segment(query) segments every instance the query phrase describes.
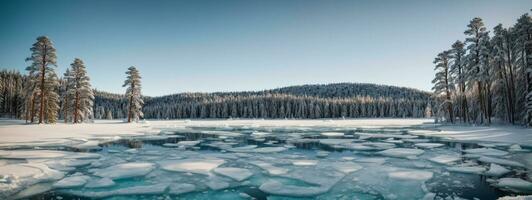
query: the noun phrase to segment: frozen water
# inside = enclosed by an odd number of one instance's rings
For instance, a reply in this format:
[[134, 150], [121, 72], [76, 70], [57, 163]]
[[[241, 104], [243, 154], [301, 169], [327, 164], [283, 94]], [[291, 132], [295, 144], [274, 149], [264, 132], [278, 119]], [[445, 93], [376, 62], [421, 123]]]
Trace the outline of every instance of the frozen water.
[[522, 179], [516, 178], [500, 178], [502, 179], [498, 179], [496, 184], [495, 185], [500, 188], [506, 190], [511, 190], [509, 191], [528, 193], [528, 194], [532, 193], [532, 182], [526, 181]]
[[285, 174], [290, 170], [283, 168], [277, 167], [269, 163], [268, 163], [261, 161], [253, 161], [249, 163], [252, 164], [268, 172], [268, 174], [275, 175], [280, 175]]
[[505, 159], [489, 157], [485, 156], [483, 156], [479, 158], [480, 163], [481, 162], [488, 163], [493, 163], [507, 166], [518, 167], [525, 167], [523, 164], [515, 161]]
[[435, 157], [429, 158], [429, 160], [437, 163], [442, 164], [448, 165], [456, 162], [462, 159], [461, 158], [459, 155], [440, 155]]
[[490, 148], [478, 148], [474, 149], [470, 149], [464, 150], [464, 152], [472, 154], [474, 154], [486, 156], [504, 156], [508, 154], [508, 152], [496, 149]]
[[115, 183], [112, 179], [108, 178], [100, 178], [102, 179], [93, 180], [89, 181], [85, 186], [87, 188], [99, 188], [110, 187], [115, 185]]
[[316, 160], [293, 160], [292, 163], [293, 165], [300, 166], [312, 166], [317, 164], [319, 162]]
[[432, 178], [433, 176], [433, 172], [428, 171], [414, 170], [403, 170], [399, 171], [391, 172], [387, 175], [391, 178], [401, 180], [410, 180], [425, 181]]
[[340, 132], [324, 132], [320, 133], [322, 136], [331, 137], [339, 137], [344, 136], [344, 133]]
[[156, 166], [152, 163], [138, 162], [135, 162], [131, 163], [127, 163], [115, 165], [107, 168], [102, 169], [98, 169], [94, 171], [94, 175], [102, 177], [110, 178], [111, 179], [121, 179], [134, 177], [143, 176], [147, 174], [152, 171], [155, 167]]
[[487, 170], [483, 167], [477, 166], [457, 166], [453, 167], [447, 167], [447, 170], [454, 172], [465, 173], [478, 174], [482, 174], [482, 173]]
[[280, 182], [273, 180], [268, 180], [259, 187], [259, 189], [265, 192], [270, 194], [286, 196], [295, 197], [310, 197], [325, 193], [330, 189], [326, 187], [310, 186], [305, 186], [287, 185], [283, 184]]
[[400, 148], [392, 148], [394, 149], [390, 149], [378, 152], [378, 154], [380, 154], [384, 156], [397, 157], [405, 158], [409, 157], [416, 156], [420, 155], [424, 153], [424, 151], [419, 149]]
[[226, 176], [233, 179], [237, 181], [242, 181], [252, 176], [253, 174], [250, 170], [242, 168], [226, 167], [220, 167], [214, 169], [214, 172], [221, 175]]
[[332, 164], [333, 168], [339, 171], [347, 174], [353, 172], [357, 171], [363, 168], [362, 166], [353, 162], [336, 162]]
[[436, 148], [444, 146], [444, 144], [438, 143], [416, 143], [415, 146], [418, 147], [426, 149]]
[[56, 188], [66, 188], [79, 187], [85, 185], [90, 178], [89, 176], [79, 175], [75, 176], [67, 177], [53, 184], [53, 187]]
[[225, 163], [225, 161], [221, 159], [217, 159], [214, 158], [210, 159], [194, 159], [174, 160], [162, 161], [158, 162], [158, 163], [162, 169], [169, 171], [180, 172], [187, 172], [203, 174], [209, 174], [210, 171], [215, 168]]
[[[339, 126], [343, 121], [319, 121], [325, 126], [306, 126], [300, 125], [280, 126], [285, 120], [281, 120], [268, 126], [253, 122], [249, 124], [234, 126], [230, 120], [222, 125], [207, 126], [216, 121], [205, 121], [199, 126], [192, 122], [165, 126], [159, 131], [155, 128], [146, 135], [101, 136], [89, 138], [78, 137], [61, 140], [57, 145], [35, 146], [45, 144], [39, 141], [12, 149], [8, 148], [0, 150], [0, 199], [22, 198], [41, 199], [75, 198], [144, 199], [289, 199], [293, 198], [324, 199], [443, 199], [495, 199], [503, 195], [531, 194], [527, 188], [532, 176], [529, 171], [532, 166], [530, 150], [532, 145], [511, 143], [486, 142], [481, 145], [424, 136], [433, 133], [434, 126], [417, 126], [412, 129], [403, 127], [386, 128], [371, 126], [357, 127]], [[6, 145], [0, 141], [0, 147]]]
[[177, 184], [172, 184], [170, 185], [168, 190], [169, 194], [178, 195], [187, 193], [192, 192], [196, 190], [196, 186], [192, 184], [184, 183], [175, 183]]
[[494, 177], [498, 177], [502, 176], [511, 172], [511, 170], [505, 168], [499, 165], [492, 163], [490, 166], [489, 170], [485, 172], [485, 175]]

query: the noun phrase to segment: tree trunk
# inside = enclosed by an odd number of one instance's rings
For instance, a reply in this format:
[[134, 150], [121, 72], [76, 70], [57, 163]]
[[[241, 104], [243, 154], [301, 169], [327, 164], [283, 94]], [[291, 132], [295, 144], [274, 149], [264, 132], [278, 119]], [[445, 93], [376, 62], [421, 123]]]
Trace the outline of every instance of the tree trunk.
[[30, 122], [33, 123], [34, 123], [35, 115], [35, 105], [36, 95], [34, 91], [32, 95], [31, 106], [31, 117]]
[[78, 114], [79, 106], [79, 93], [80, 92], [76, 91], [75, 96], [74, 111], [74, 119], [73, 123], [78, 123], [78, 118], [79, 112]]
[[43, 123], [44, 115], [44, 97], [45, 81], [46, 65], [46, 61], [47, 47], [45, 44], [44, 49], [44, 50], [42, 58], [42, 72], [41, 77], [40, 96], [40, 111], [39, 120], [39, 124]]
[[527, 94], [525, 94], [526, 99], [525, 101], [527, 106], [527, 110], [526, 121], [527, 126], [532, 127], [532, 34], [531, 30], [526, 31], [528, 32], [527, 42], [525, 43], [526, 63], [525, 68], [526, 66], [526, 88]]
[[134, 81], [132, 81], [131, 86], [131, 91], [129, 104], [128, 115], [128, 123], [132, 122], [131, 121], [132, 115], [132, 107], [134, 91]]
[[66, 94], [65, 97], [65, 101], [63, 106], [64, 112], [64, 122], [67, 123], [68, 121], [68, 94]]

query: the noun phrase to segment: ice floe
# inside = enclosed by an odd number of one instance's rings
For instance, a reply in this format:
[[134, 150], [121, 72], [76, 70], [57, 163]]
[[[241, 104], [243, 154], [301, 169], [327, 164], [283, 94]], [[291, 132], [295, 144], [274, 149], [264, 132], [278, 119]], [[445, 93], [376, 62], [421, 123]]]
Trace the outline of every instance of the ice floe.
[[453, 167], [447, 167], [446, 169], [452, 172], [466, 173], [473, 174], [482, 174], [485, 170], [486, 172], [486, 168], [479, 166], [455, 166]]
[[117, 179], [121, 179], [134, 177], [143, 176], [155, 169], [155, 165], [153, 163], [139, 162], [134, 162], [130, 163], [125, 163], [112, 166], [102, 169], [98, 169], [94, 171], [94, 175], [102, 177], [106, 177], [114, 180]]
[[437, 155], [439, 156], [429, 158], [429, 160], [436, 163], [448, 165], [456, 162], [462, 159], [461, 158], [459, 155]]
[[474, 149], [470, 149], [464, 150], [464, 152], [472, 154], [474, 154], [486, 156], [495, 156], [499, 157], [500, 156], [504, 156], [508, 154], [508, 152], [496, 149], [490, 148], [476, 148]]
[[332, 166], [333, 168], [339, 171], [347, 174], [353, 172], [357, 171], [363, 168], [362, 166], [353, 162], [336, 162], [332, 164]]
[[489, 170], [484, 173], [485, 175], [494, 177], [498, 177], [502, 176], [511, 172], [511, 170], [505, 168], [499, 165], [492, 163], [490, 166]]
[[504, 159], [491, 157], [485, 156], [483, 156], [478, 159], [480, 162], [489, 163], [493, 163], [507, 166], [518, 167], [525, 167], [523, 164], [515, 161]]
[[226, 167], [218, 167], [220, 168], [215, 168], [213, 171], [217, 174], [219, 174], [233, 179], [237, 181], [242, 181], [252, 176], [253, 174], [250, 170], [242, 168]]
[[386, 156], [395, 157], [406, 158], [420, 155], [424, 153], [424, 150], [419, 149], [401, 148], [392, 148], [394, 149], [389, 149], [382, 151], [378, 152], [378, 154]]
[[75, 175], [77, 176], [73, 176], [67, 177], [53, 184], [53, 187], [56, 188], [67, 188], [80, 187], [86, 184], [90, 178], [89, 176], [81, 175]]
[[261, 161], [251, 161], [250, 164], [252, 164], [268, 172], [268, 174], [273, 175], [279, 175], [286, 174], [289, 170], [284, 168], [278, 167], [275, 166], [269, 163]]
[[100, 178], [102, 179], [93, 180], [89, 181], [84, 187], [89, 188], [99, 188], [110, 187], [115, 185], [115, 183], [112, 179], [108, 178]]
[[312, 197], [326, 192], [330, 189], [326, 187], [311, 186], [305, 187], [306, 186], [287, 185], [283, 184], [280, 182], [273, 180], [268, 180], [259, 187], [260, 190], [267, 193], [277, 195], [296, 197]]
[[318, 160], [293, 160], [292, 163], [293, 165], [300, 166], [313, 166], [317, 164], [318, 162]]
[[417, 144], [413, 144], [417, 147], [423, 148], [425, 149], [429, 149], [436, 148], [444, 146], [444, 144], [438, 143], [415, 143]]
[[399, 171], [389, 172], [388, 175], [390, 178], [401, 180], [410, 180], [425, 181], [431, 179], [433, 176], [433, 172], [428, 171], [414, 170], [401, 170]]
[[532, 194], [532, 182], [526, 181], [522, 179], [518, 178], [500, 178], [502, 179], [498, 179], [495, 185], [496, 186], [502, 189], [511, 191], [516, 192], [523, 193]]
[[171, 184], [168, 188], [168, 192], [169, 194], [178, 195], [187, 193], [192, 192], [196, 190], [196, 186], [192, 184], [184, 183], [174, 183], [176, 184]]
[[328, 137], [340, 137], [344, 136], [344, 133], [340, 132], [324, 132], [320, 133], [320, 135]]
[[162, 161], [158, 162], [161, 168], [168, 171], [181, 172], [188, 172], [202, 174], [208, 174], [213, 169], [225, 163], [225, 161], [221, 159], [211, 158], [205, 159], [192, 159], [174, 160], [170, 160]]

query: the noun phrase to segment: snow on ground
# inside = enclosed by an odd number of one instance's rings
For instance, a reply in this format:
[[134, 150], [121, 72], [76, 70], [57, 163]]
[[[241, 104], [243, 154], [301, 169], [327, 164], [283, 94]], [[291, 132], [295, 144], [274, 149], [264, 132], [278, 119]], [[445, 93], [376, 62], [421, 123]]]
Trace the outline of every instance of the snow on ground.
[[124, 123], [119, 120], [98, 120], [94, 123], [80, 124], [66, 124], [60, 123], [52, 125], [27, 125], [21, 120], [12, 120], [0, 119], [0, 146], [27, 145], [31, 145], [37, 142], [40, 144], [61, 144], [72, 142], [72, 138], [84, 140], [78, 144], [80, 148], [93, 143], [86, 143], [91, 139], [112, 139], [116, 136], [137, 135], [159, 133], [161, 129], [170, 128], [180, 128], [200, 126], [222, 127], [241, 126], [294, 127], [345, 127], [368, 128], [395, 128], [417, 126], [432, 127], [435, 131], [425, 130], [411, 130], [410, 132], [415, 134], [441, 137], [458, 140], [482, 141], [516, 143], [528, 145], [532, 144], [532, 129], [513, 126], [467, 126], [463, 125], [443, 126], [432, 125], [433, 119], [367, 119], [299, 120], [285, 120], [281, 119], [267, 120], [255, 119], [221, 120], [152, 120], [142, 123]]
[[411, 133], [422, 135], [442, 137], [451, 139], [455, 140], [468, 141], [483, 141], [494, 142], [515, 143], [528, 145], [532, 145], [532, 129], [515, 126], [501, 126], [497, 125], [487, 126], [477, 126], [455, 125], [447, 125], [438, 127], [436, 128], [442, 131], [433, 131], [419, 130], [411, 131]]

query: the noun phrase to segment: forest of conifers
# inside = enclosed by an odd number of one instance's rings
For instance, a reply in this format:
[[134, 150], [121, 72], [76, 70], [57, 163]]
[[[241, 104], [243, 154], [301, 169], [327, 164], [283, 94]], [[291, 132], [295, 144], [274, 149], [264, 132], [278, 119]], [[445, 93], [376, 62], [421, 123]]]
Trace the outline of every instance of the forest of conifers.
[[[407, 88], [370, 84], [340, 83], [338, 84], [294, 86], [265, 91], [253, 92], [196, 93], [185, 93], [155, 97], [143, 97], [145, 103], [142, 109], [144, 113], [144, 118], [151, 119], [209, 118], [321, 118], [398, 117], [424, 117], [431, 114], [431, 93]], [[0, 74], [7, 87], [0, 88], [0, 92], [4, 98], [0, 105], [0, 111], [3, 117], [23, 118], [23, 87], [26, 77], [18, 72], [3, 70]], [[93, 119], [121, 119], [126, 117], [128, 102], [124, 95], [94, 90]], [[60, 111], [59, 118], [63, 117]]]
[[448, 122], [453, 123], [458, 120], [464, 123], [491, 124], [493, 119], [512, 124], [527, 124], [532, 127], [532, 20], [528, 13], [518, 18], [513, 26], [505, 27], [500, 23], [490, 31], [485, 25], [481, 18], [473, 18], [464, 29], [465, 41], [458, 40], [449, 45], [449, 49], [445, 50], [438, 54], [434, 60], [436, 74], [433, 81], [435, 98], [437, 101], [439, 117], [445, 118]]

